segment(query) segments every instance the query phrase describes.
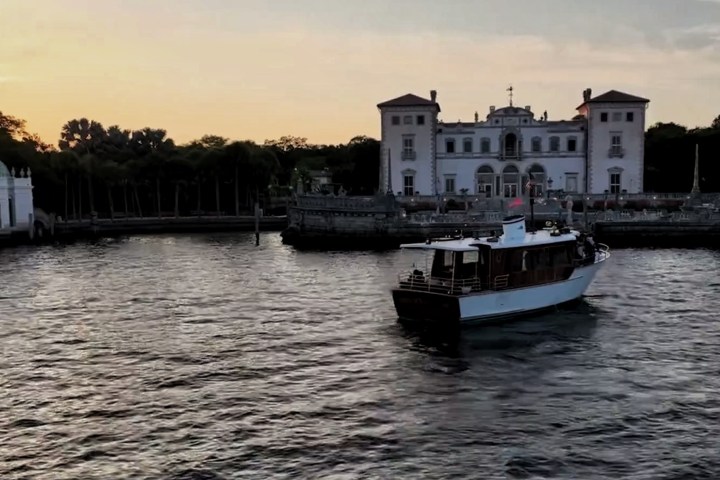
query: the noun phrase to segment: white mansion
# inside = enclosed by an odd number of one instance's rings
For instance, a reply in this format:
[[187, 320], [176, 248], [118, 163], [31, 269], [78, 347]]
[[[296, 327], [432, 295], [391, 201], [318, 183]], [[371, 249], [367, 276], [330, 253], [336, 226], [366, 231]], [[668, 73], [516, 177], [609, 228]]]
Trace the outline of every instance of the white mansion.
[[480, 120], [476, 112], [473, 122], [446, 123], [438, 120], [440, 109], [434, 90], [430, 92], [430, 100], [409, 94], [378, 104], [381, 115], [381, 153], [380, 188], [401, 195], [434, 195], [465, 192], [486, 197], [516, 197], [526, 195], [543, 196], [549, 189], [569, 193], [637, 193], [643, 190], [645, 113], [649, 100], [613, 90], [595, 97], [586, 89], [577, 115], [569, 120], [548, 120], [546, 112], [537, 119], [530, 106], [522, 108], [512, 105], [497, 109], [491, 106], [485, 120]]

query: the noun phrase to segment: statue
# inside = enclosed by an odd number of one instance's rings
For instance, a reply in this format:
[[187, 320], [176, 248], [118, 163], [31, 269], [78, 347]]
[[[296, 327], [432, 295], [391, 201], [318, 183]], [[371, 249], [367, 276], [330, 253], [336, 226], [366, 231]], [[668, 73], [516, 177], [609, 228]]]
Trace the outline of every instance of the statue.
[[571, 196], [567, 195], [565, 199], [566, 203], [567, 216], [566, 223], [569, 226], [573, 224], [573, 206], [574, 204]]

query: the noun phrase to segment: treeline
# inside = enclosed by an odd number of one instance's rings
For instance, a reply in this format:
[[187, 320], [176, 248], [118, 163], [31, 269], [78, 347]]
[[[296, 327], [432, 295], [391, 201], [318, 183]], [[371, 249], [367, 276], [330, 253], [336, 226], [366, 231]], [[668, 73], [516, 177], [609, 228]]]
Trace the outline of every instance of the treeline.
[[239, 215], [251, 212], [256, 201], [268, 211], [272, 198], [289, 194], [289, 187], [301, 182], [306, 190], [311, 188], [313, 170], [328, 169], [334, 182], [342, 185], [349, 194], [372, 194], [377, 186], [379, 159], [379, 141], [366, 137], [355, 137], [346, 145], [310, 145], [305, 138], [285, 137], [259, 145], [251, 141], [232, 141], [217, 135], [208, 135], [179, 146], [161, 129], [126, 130], [116, 125], [105, 128], [101, 123], [83, 118], [71, 120], [62, 126], [57, 148], [44, 142], [35, 135], [27, 132], [25, 120], [0, 113], [0, 161], [17, 170], [30, 168], [33, 178], [35, 206], [69, 219], [86, 218], [94, 213], [102, 217], [133, 216]]
[[[24, 120], [0, 113], [0, 160], [15, 171], [29, 167], [33, 178], [35, 206], [69, 219], [86, 218], [94, 211], [101, 217], [175, 215], [234, 215], [250, 213], [256, 200], [269, 212], [273, 198], [289, 194], [289, 186], [302, 183], [306, 191], [311, 188], [311, 172], [328, 169], [334, 183], [342, 186], [349, 195], [372, 195], [377, 189], [380, 153], [380, 141], [364, 136], [353, 137], [346, 145], [312, 145], [303, 138], [288, 136], [258, 144], [250, 141], [232, 141], [216, 135], [208, 135], [179, 146], [161, 129], [146, 128], [133, 131], [114, 126], [106, 128], [98, 122], [82, 118], [70, 121], [62, 126], [57, 147], [45, 143], [37, 136], [27, 131]], [[645, 136], [645, 192], [689, 192], [693, 180], [695, 145], [700, 147], [700, 189], [706, 192], [720, 192], [720, 115], [707, 127], [689, 129], [675, 123], [657, 123], [648, 129]]]
[[706, 192], [720, 192], [720, 115], [707, 127], [695, 128], [691, 129], [675, 123], [658, 123], [650, 127], [645, 133], [645, 174], [644, 191], [649, 192], [689, 192], [693, 184], [696, 144], [699, 151], [699, 182], [700, 190]]

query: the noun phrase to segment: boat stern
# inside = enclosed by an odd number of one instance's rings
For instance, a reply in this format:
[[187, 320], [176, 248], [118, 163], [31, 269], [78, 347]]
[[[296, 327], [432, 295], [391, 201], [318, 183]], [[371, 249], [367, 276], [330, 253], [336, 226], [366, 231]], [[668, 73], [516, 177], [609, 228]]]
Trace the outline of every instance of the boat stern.
[[458, 323], [460, 319], [460, 309], [459, 298], [456, 296], [431, 292], [400, 288], [392, 289], [394, 305], [398, 316], [401, 320], [425, 322], [440, 323], [449, 325]]

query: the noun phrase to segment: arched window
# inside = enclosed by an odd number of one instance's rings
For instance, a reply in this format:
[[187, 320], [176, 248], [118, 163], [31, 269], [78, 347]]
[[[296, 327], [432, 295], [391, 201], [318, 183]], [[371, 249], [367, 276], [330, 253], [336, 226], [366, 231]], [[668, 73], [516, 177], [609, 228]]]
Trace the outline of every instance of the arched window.
[[491, 166], [484, 165], [479, 167], [476, 173], [477, 187], [477, 193], [481, 196], [483, 196], [490, 199], [493, 195], [494, 172]]
[[512, 165], [507, 165], [503, 170], [502, 178], [503, 190], [503, 196], [507, 198], [512, 198], [517, 197], [520, 190], [520, 177], [519, 172], [516, 166]]
[[517, 136], [513, 133], [508, 133], [504, 138], [504, 157], [508, 158], [513, 158], [517, 157], [518, 147], [518, 140]]

